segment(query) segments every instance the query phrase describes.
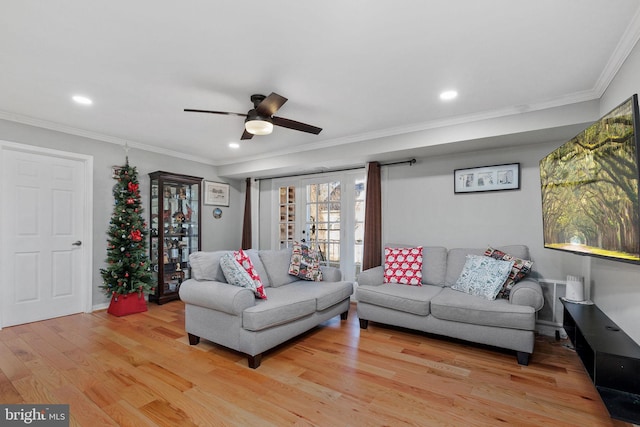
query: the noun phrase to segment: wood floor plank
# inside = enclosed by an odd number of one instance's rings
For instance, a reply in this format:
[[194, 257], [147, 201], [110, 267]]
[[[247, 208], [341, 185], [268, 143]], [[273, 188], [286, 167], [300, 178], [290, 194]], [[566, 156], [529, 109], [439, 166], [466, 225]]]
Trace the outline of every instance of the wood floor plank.
[[367, 330], [360, 329], [354, 305], [346, 322], [337, 317], [265, 354], [260, 369], [248, 369], [246, 356], [204, 340], [196, 346], [189, 345], [184, 328], [184, 303], [176, 301], [163, 305], [150, 304], [148, 312], [118, 318], [101, 311], [0, 329], [0, 403], [70, 403], [72, 426], [212, 426], [479, 426], [511, 425], [524, 426], [601, 426], [630, 427], [628, 423], [611, 419], [576, 354], [562, 341], [537, 336], [535, 350], [529, 366], [518, 365], [514, 353], [372, 323]]

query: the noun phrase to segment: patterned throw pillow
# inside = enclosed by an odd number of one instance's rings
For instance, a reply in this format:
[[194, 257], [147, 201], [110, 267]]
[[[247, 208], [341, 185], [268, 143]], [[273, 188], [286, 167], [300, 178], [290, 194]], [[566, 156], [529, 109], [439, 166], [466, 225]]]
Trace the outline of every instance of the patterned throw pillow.
[[384, 278], [384, 283], [396, 283], [417, 286], [421, 286], [422, 278], [423, 246], [412, 248], [385, 248]]
[[514, 261], [509, 261], [497, 260], [491, 257], [472, 255], [467, 255], [465, 264], [461, 274], [452, 288], [472, 295], [481, 296], [489, 300], [494, 300], [512, 269]]
[[254, 282], [256, 290], [255, 289], [256, 296], [262, 299], [267, 299], [263, 284], [259, 275], [255, 269], [253, 264], [251, 260], [247, 254], [241, 249], [238, 251], [234, 251], [233, 254], [234, 258], [247, 272]]
[[220, 266], [228, 283], [232, 285], [247, 288], [253, 291], [259, 297], [256, 286], [254, 281], [249, 274], [239, 262], [234, 257], [233, 253], [230, 252], [223, 255], [220, 259]]
[[514, 285], [530, 272], [533, 265], [533, 262], [529, 260], [525, 260], [518, 258], [512, 256], [494, 248], [488, 247], [484, 254], [484, 255], [495, 259], [509, 261], [514, 261], [514, 264], [510, 273], [499, 292], [497, 297], [500, 298], [509, 299], [510, 293]]
[[290, 265], [288, 273], [301, 279], [311, 281], [322, 281], [322, 273], [320, 267], [320, 260], [318, 252], [309, 248], [308, 246], [295, 242], [292, 248], [292, 253]]

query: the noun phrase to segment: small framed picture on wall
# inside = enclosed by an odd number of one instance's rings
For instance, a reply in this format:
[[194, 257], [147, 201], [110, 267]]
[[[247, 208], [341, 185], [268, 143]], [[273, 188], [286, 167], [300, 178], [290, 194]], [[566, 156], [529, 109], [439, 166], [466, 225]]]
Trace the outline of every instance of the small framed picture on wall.
[[204, 193], [203, 197], [203, 201], [204, 205], [229, 206], [229, 196], [230, 188], [229, 184], [225, 183], [216, 182], [208, 181], [204, 181], [203, 190]]

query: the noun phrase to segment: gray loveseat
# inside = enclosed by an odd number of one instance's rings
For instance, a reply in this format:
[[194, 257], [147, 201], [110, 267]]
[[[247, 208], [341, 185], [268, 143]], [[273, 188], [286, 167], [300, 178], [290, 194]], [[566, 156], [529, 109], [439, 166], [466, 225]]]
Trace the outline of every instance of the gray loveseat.
[[[362, 272], [357, 279], [358, 286], [356, 291], [357, 311], [362, 329], [367, 329], [369, 321], [392, 325], [513, 350], [517, 352], [518, 364], [527, 365], [534, 348], [535, 313], [542, 308], [544, 301], [539, 283], [529, 275], [524, 277], [512, 288], [508, 299], [489, 300], [452, 289], [463, 269], [467, 254], [482, 255], [486, 249], [470, 249], [460, 248], [448, 250], [443, 247], [423, 247], [422, 286], [412, 286], [389, 283], [383, 285], [383, 266], [377, 267]], [[527, 246], [515, 245], [495, 248], [518, 258], [530, 260]]]
[[265, 287], [267, 299], [256, 299], [252, 290], [228, 284], [220, 266], [220, 257], [229, 251], [197, 252], [190, 255], [192, 278], [182, 283], [178, 293], [185, 304], [185, 327], [191, 345], [198, 344], [201, 337], [218, 344], [247, 354], [249, 367], [256, 368], [260, 365], [262, 353], [302, 333], [339, 314], [344, 321], [347, 317], [351, 296], [353, 292], [353, 282], [341, 281], [341, 270], [330, 267], [321, 267], [324, 281], [316, 282], [301, 280], [288, 274], [292, 250], [246, 250]]

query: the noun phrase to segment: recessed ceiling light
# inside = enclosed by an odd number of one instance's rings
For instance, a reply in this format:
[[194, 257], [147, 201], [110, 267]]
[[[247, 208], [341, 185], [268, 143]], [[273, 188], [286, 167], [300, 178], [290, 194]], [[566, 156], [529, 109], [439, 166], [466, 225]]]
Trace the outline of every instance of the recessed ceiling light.
[[73, 101], [74, 101], [79, 104], [85, 105], [89, 105], [93, 104], [93, 101], [89, 98], [85, 96], [77, 95], [76, 95], [72, 97]]
[[233, 149], [237, 149], [241, 146], [240, 145], [239, 143], [231, 142], [233, 143], [229, 143], [228, 146]]
[[443, 100], [451, 100], [456, 98], [458, 94], [457, 91], [453, 90], [447, 90], [449, 91], [445, 91], [440, 94], [440, 99]]

